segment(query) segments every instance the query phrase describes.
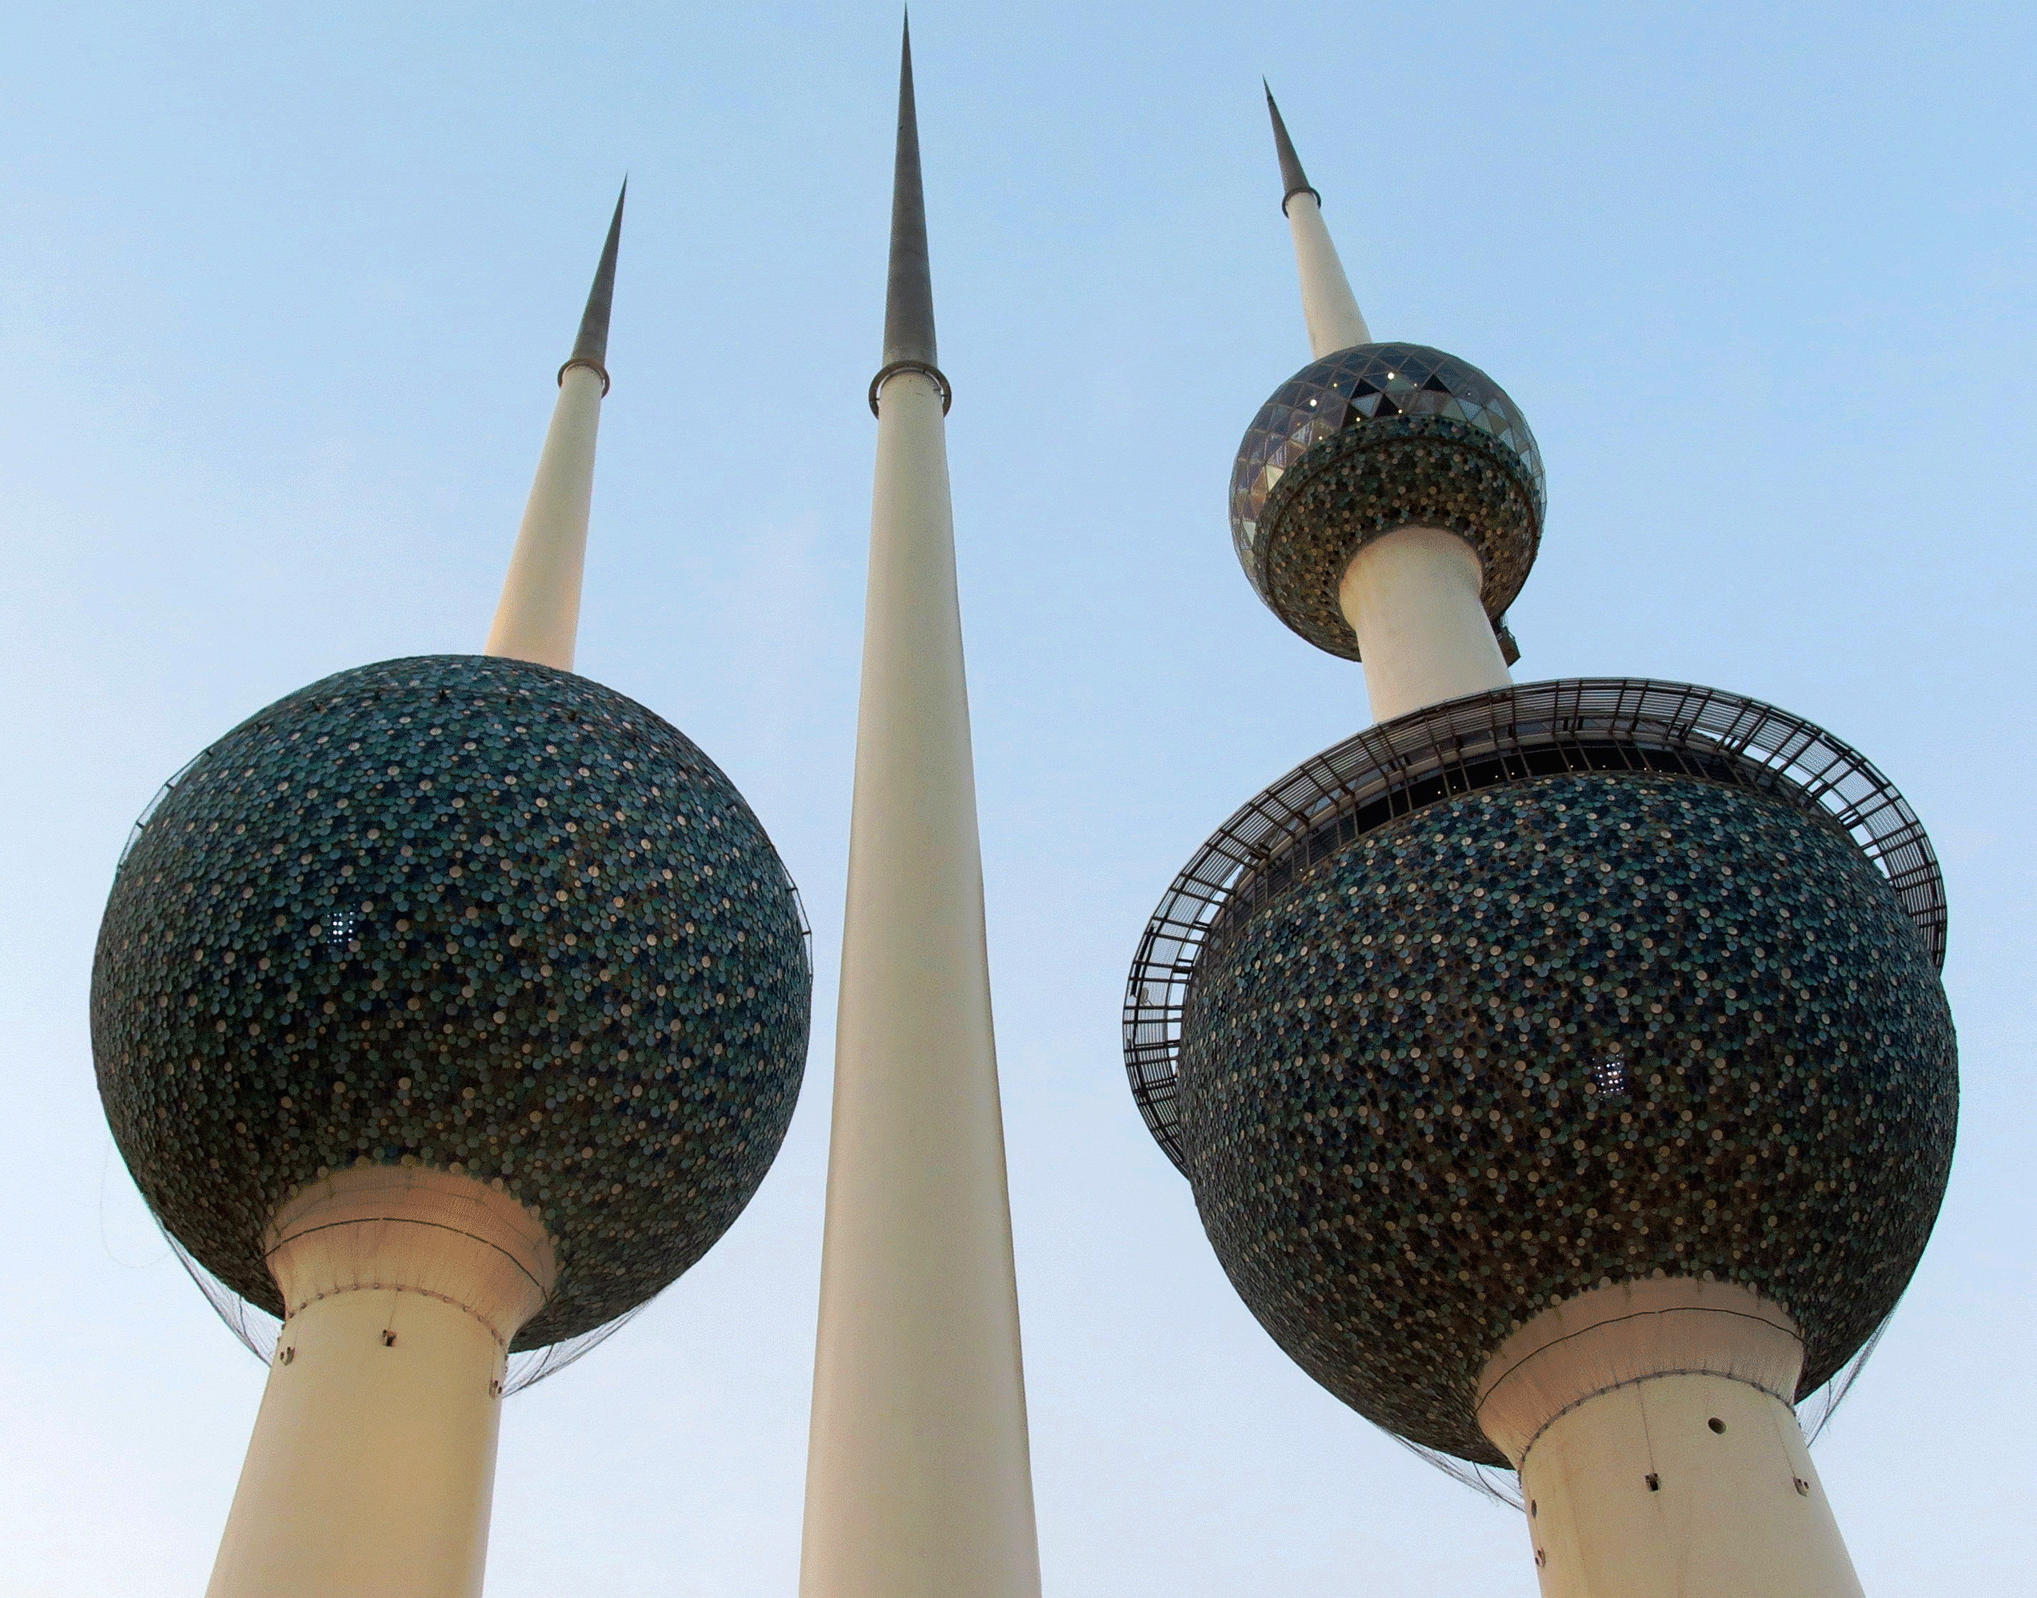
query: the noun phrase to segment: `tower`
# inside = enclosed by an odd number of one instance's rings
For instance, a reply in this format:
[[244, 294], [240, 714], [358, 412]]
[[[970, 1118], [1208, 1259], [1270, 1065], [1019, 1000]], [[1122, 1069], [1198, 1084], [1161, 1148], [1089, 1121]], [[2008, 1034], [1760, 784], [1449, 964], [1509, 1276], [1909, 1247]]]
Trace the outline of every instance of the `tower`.
[[1232, 480], [1233, 537], [1254, 589], [1293, 630], [1334, 654], [1364, 661], [1377, 724], [1310, 759], [1238, 811], [1179, 873], [1145, 932], [1128, 986], [1124, 1039], [1134, 1092], [1157, 1140], [1188, 1177], [1213, 1247], [1255, 1316], [1308, 1373], [1361, 1413], [1418, 1447], [1517, 1471], [1542, 1590], [1553, 1597], [1834, 1598], [1860, 1591], [1792, 1407], [1851, 1360], [1892, 1311], [1927, 1241], [1949, 1172], [1957, 1093], [1954, 1035], [1941, 984], [1945, 901], [1929, 840], [1896, 789], [1858, 752], [1800, 717], [1722, 690], [1617, 677], [1511, 684], [1503, 616], [1535, 558], [1544, 510], [1541, 457], [1518, 407], [1475, 367], [1427, 346], [1370, 342], [1277, 109], [1274, 128], [1316, 360], [1275, 392], [1245, 435]]
[[983, 918], [983, 897], [945, 442], [950, 387], [937, 362], [909, 37], [903, 43], [884, 352], [869, 395], [878, 435], [801, 1586], [802, 1598], [1036, 1598], [1039, 1588], [1018, 1318]]
[[507, 1355], [586, 1337], [647, 1301], [698, 1260], [743, 1208], [782, 1141], [802, 1072], [811, 978], [792, 883], [754, 815], [712, 760], [653, 711], [570, 671], [621, 209], [620, 200], [539, 468], [488, 653], [391, 660], [330, 676], [254, 714], [175, 776], [141, 819], [118, 868], [98, 942], [92, 998], [97, 1079], [117, 1144], [150, 1208], [178, 1245], [230, 1290], [283, 1320], [260, 1411], [209, 1589], [214, 1598], [467, 1598], [480, 1592]]

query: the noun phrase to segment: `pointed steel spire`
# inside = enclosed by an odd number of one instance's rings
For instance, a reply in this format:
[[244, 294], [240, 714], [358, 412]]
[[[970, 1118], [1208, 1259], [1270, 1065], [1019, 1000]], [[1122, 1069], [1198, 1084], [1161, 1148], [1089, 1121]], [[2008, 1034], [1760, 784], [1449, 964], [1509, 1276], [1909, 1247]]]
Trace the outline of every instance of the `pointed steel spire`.
[[1320, 195], [1309, 182], [1290, 138], [1283, 119], [1266, 80], [1261, 77], [1270, 114], [1284, 189], [1281, 207], [1286, 214], [1288, 202], [1298, 193], [1309, 193], [1320, 207]]
[[912, 68], [909, 16], [902, 40], [893, 201], [882, 369], [870, 388], [873, 412], [882, 380], [898, 370], [921, 369], [938, 379], [946, 404], [951, 397], [946, 378], [939, 372]]
[[627, 190], [625, 177], [615, 208], [571, 356], [559, 371], [561, 381], [566, 370], [577, 365], [589, 366], [601, 376], [604, 396], [610, 385], [605, 363], [621, 227]]
[[[628, 181], [624, 179], [571, 356], [558, 370], [559, 391], [485, 653], [533, 661], [570, 672], [574, 663], [600, 413], [610, 382], [605, 362], [621, 225]], [[600, 383], [598, 392], [590, 379], [567, 380], [574, 369], [584, 369]]]
[[[1320, 195], [1308, 181], [1271, 91], [1263, 78], [1284, 188], [1282, 207], [1293, 236], [1311, 348], [1316, 357], [1372, 341], [1320, 212]], [[1309, 202], [1295, 208], [1291, 202], [1304, 194]]]

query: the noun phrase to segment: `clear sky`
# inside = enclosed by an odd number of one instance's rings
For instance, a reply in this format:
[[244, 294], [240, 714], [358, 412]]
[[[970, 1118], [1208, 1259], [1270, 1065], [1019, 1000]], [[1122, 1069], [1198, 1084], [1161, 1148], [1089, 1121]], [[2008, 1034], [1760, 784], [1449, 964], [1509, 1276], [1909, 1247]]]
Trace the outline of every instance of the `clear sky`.
[[[1312, 651], [1258, 605], [1229, 553], [1223, 495], [1232, 449], [1261, 400], [1307, 356], [1258, 79], [1270, 75], [1375, 331], [1458, 352], [1512, 391], [1543, 443], [1552, 505], [1540, 564], [1512, 615], [1526, 678], [1618, 673], [1695, 680], [1774, 700], [1853, 741], [1907, 791], [1944, 859], [1966, 1104], [1949, 1202], [1913, 1290], [1817, 1457], [1870, 1593], [2012, 1598], [2033, 1585], [2032, 1253], [2033, 723], [2033, 30], [2029, 5], [1799, 4], [1251, 7], [1194, 0], [919, 5], [914, 30], [943, 364], [957, 387], [951, 439], [1045, 1577], [1052, 1596], [1527, 1598], [1535, 1589], [1523, 1524], [1405, 1453], [1295, 1370], [1235, 1300], [1124, 1087], [1116, 1026], [1136, 935], [1171, 875], [1238, 802], [1367, 719], [1359, 669]], [[85, 1002], [96, 922], [126, 829], [163, 778], [250, 711], [328, 672], [388, 656], [480, 647], [618, 178], [631, 175], [579, 666], [687, 729], [746, 791], [806, 894], [819, 961], [813, 1065], [789, 1142], [757, 1201], [708, 1259], [605, 1347], [507, 1409], [489, 1579], [492, 1598], [593, 1591], [788, 1598], [795, 1586], [873, 424], [863, 394], [878, 357], [897, 22], [891, 4], [80, 4], [15, 11], [0, 35], [0, 628], [10, 769], [0, 788], [0, 1205], [11, 1237], [0, 1348], [0, 1588], [55, 1598], [185, 1598], [202, 1590], [263, 1382], [155, 1234], [111, 1145], [93, 1087]]]

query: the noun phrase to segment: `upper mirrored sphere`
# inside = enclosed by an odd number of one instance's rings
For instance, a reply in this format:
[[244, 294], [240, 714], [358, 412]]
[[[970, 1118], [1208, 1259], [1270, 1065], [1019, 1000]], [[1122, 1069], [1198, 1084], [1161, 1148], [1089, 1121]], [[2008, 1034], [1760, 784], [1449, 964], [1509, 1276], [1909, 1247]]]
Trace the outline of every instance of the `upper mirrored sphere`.
[[210, 748], [158, 798], [121, 862], [102, 927], [93, 980], [93, 1037], [100, 1087], [117, 1143], [153, 1211], [206, 1268], [251, 1302], [281, 1312], [262, 1252], [269, 1217], [300, 1186], [351, 1164], [426, 1165], [486, 1181], [540, 1214], [560, 1255], [559, 1285], [516, 1343], [533, 1349], [591, 1330], [649, 1298], [694, 1263], [741, 1211], [774, 1157], [795, 1104], [806, 1048], [811, 975], [793, 886], [755, 816], [711, 759], [655, 713], [587, 679], [524, 661], [455, 655], [393, 661], [338, 674], [264, 709]]
[[1440, 350], [1403, 342], [1354, 346], [1314, 362], [1283, 384], [1261, 409], [1240, 445], [1231, 479], [1230, 514], [1236, 552], [1257, 593], [1295, 630], [1329, 651], [1357, 659], [1356, 644], [1336, 605], [1336, 590], [1346, 564], [1365, 542], [1403, 525], [1433, 525], [1463, 534], [1482, 557], [1488, 612], [1498, 618], [1524, 581], [1538, 543], [1546, 499], [1540, 452], [1519, 406], [1481, 370]]
[[1282, 385], [1260, 409], [1238, 450], [1232, 478], [1231, 517], [1235, 546], [1250, 575], [1262, 509], [1269, 493], [1308, 448], [1346, 429], [1396, 417], [1437, 416], [1458, 420], [1491, 438], [1517, 460], [1530, 485], [1538, 515], [1546, 505], [1545, 473], [1539, 449], [1523, 413], [1501, 387], [1472, 364], [1434, 348], [1405, 343], [1378, 343], [1351, 347], [1311, 363]]

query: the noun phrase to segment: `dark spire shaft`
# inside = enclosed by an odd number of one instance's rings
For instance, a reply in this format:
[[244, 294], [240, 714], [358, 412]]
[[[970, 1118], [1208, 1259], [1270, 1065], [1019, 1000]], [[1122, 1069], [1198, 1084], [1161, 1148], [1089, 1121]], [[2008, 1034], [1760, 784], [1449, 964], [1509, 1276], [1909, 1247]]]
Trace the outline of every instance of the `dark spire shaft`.
[[1283, 185], [1282, 209], [1284, 214], [1288, 202], [1298, 193], [1308, 193], [1320, 204], [1320, 195], [1309, 182], [1268, 85], [1262, 79], [1271, 118]]
[[605, 364], [620, 236], [627, 186], [625, 178], [618, 198], [572, 353], [562, 370], [577, 364], [590, 366], [602, 374], [606, 393], [607, 373]]
[[884, 367], [907, 363], [937, 367], [937, 353], [908, 20], [902, 46], [892, 221], [883, 356]]

